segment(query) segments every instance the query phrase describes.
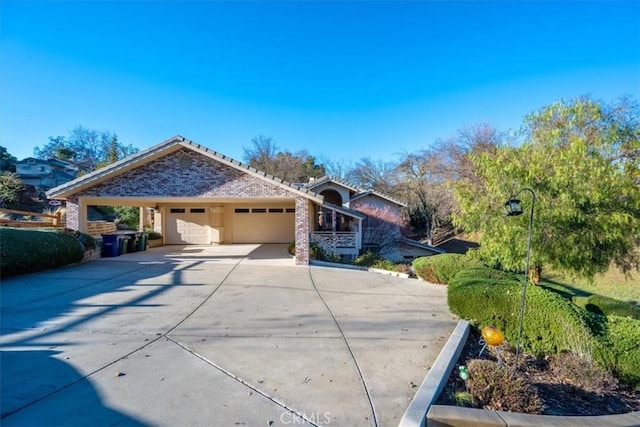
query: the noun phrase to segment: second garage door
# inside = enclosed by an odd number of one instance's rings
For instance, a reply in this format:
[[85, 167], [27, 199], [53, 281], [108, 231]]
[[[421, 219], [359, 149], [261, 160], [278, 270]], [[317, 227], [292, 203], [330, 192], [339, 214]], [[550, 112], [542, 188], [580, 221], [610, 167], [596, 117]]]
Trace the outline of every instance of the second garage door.
[[295, 236], [295, 212], [293, 208], [276, 207], [252, 208], [243, 208], [239, 207], [234, 209], [233, 218], [233, 243], [288, 243], [294, 240]]

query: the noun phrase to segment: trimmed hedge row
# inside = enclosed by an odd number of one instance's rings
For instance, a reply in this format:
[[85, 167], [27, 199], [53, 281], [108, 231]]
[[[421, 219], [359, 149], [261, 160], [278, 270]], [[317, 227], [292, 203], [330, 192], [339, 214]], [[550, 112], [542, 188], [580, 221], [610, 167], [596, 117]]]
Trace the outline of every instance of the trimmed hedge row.
[[[537, 286], [528, 286], [521, 342], [522, 348], [535, 355], [554, 354], [570, 351], [588, 359], [592, 358], [602, 366], [616, 373], [620, 380], [627, 384], [640, 384], [640, 322], [632, 319], [612, 316], [608, 317], [592, 313], [574, 304], [558, 294]], [[457, 315], [468, 320], [480, 328], [487, 325], [494, 325], [502, 331], [509, 342], [515, 345], [517, 340], [522, 292], [522, 284], [517, 275], [487, 268], [461, 270], [448, 284], [448, 301], [450, 310]]]
[[85, 248], [77, 236], [66, 230], [52, 228], [32, 229], [27, 229], [3, 227], [0, 231], [0, 276], [5, 277], [54, 268], [78, 262], [82, 260]]
[[442, 254], [417, 258], [412, 263], [416, 275], [423, 280], [433, 283], [446, 284], [455, 277], [460, 270], [471, 268], [480, 267], [484, 266], [481, 262], [466, 255], [453, 253]]
[[[448, 303], [452, 312], [482, 327], [491, 324], [500, 329], [511, 343], [515, 343], [517, 338], [522, 294], [522, 284], [513, 275], [496, 270], [485, 268], [462, 270], [448, 285]], [[527, 300], [521, 340], [521, 345], [534, 355], [553, 354], [565, 351], [570, 351], [582, 355], [590, 355], [592, 351], [592, 336], [590, 327], [573, 304], [560, 296], [535, 286], [527, 286]]]

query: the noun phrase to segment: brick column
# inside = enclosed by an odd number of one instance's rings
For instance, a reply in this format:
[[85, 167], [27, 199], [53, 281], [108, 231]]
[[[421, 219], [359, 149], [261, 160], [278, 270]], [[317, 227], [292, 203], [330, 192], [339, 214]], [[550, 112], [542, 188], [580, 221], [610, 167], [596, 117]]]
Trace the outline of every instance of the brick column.
[[301, 196], [296, 196], [295, 203], [295, 259], [296, 265], [309, 265], [309, 235], [310, 231], [309, 216], [309, 201], [305, 198]]
[[76, 196], [74, 196], [66, 200], [66, 227], [75, 230], [80, 231], [80, 215], [78, 199]]

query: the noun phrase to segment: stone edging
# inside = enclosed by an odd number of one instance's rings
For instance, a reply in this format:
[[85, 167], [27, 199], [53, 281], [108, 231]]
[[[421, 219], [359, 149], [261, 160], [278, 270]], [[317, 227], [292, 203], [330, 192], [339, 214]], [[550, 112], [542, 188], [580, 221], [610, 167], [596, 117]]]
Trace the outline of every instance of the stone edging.
[[534, 426], [599, 427], [603, 426], [620, 427], [640, 427], [640, 411], [625, 414], [596, 416], [575, 416], [571, 417], [563, 416], [537, 415], [478, 409], [444, 405], [433, 405], [442, 391], [455, 364], [466, 342], [469, 332], [469, 323], [464, 320], [460, 320], [421, 385], [402, 418], [398, 427], [451, 426], [449, 427], [480, 425], [489, 427], [522, 426]]

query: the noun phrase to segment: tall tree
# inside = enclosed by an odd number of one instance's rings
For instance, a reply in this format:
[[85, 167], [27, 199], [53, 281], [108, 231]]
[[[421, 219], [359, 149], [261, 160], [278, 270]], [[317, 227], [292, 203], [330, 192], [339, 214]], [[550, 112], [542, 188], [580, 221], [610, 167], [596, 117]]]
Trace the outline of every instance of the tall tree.
[[[475, 180], [466, 177], [456, 185], [456, 195], [461, 210], [454, 217], [456, 224], [467, 230], [481, 231], [480, 255], [487, 261], [500, 263], [506, 269], [523, 270], [527, 240], [528, 215], [506, 218], [502, 213], [504, 201], [514, 192], [526, 187], [534, 191], [537, 196], [534, 215], [531, 258], [534, 283], [539, 279], [543, 266], [549, 266], [587, 277], [607, 270], [613, 262], [624, 271], [640, 267], [638, 248], [640, 241], [640, 187], [636, 184], [637, 162], [626, 155], [628, 147], [638, 147], [638, 126], [629, 126], [638, 115], [637, 104], [605, 105], [585, 98], [550, 104], [525, 118], [526, 141], [519, 147], [502, 146], [492, 155], [485, 153], [469, 157], [476, 171]], [[532, 199], [523, 195], [526, 210], [530, 209]]]
[[17, 158], [9, 153], [5, 147], [0, 146], [0, 172], [15, 172], [16, 168], [15, 163], [17, 162]]
[[425, 236], [430, 245], [437, 234], [441, 236], [454, 231], [450, 216], [458, 208], [453, 192], [453, 184], [462, 179], [467, 179], [471, 182], [475, 181], [475, 170], [469, 157], [483, 152], [494, 153], [504, 135], [492, 126], [487, 124], [479, 124], [459, 131], [457, 135], [445, 140], [439, 140], [429, 148], [411, 153], [405, 153], [396, 167], [397, 183], [393, 191], [397, 196], [408, 203], [406, 211], [414, 231]]
[[387, 194], [392, 194], [396, 179], [395, 170], [396, 163], [382, 160], [374, 160], [369, 157], [362, 157], [347, 174], [347, 180], [360, 187], [377, 191]]
[[35, 156], [43, 159], [56, 158], [75, 162], [87, 171], [92, 171], [137, 152], [137, 149], [131, 145], [126, 145], [118, 142], [116, 134], [109, 131], [99, 131], [86, 128], [81, 126], [77, 126], [66, 136], [49, 137], [49, 142], [41, 149], [35, 146], [34, 153]]
[[307, 152], [303, 150], [295, 154], [288, 151], [280, 151], [276, 142], [270, 137], [260, 135], [252, 139], [252, 147], [244, 149], [244, 159], [250, 166], [286, 181], [297, 183], [308, 182], [309, 178], [319, 178], [325, 174], [324, 166], [321, 164], [317, 164], [315, 158]]

